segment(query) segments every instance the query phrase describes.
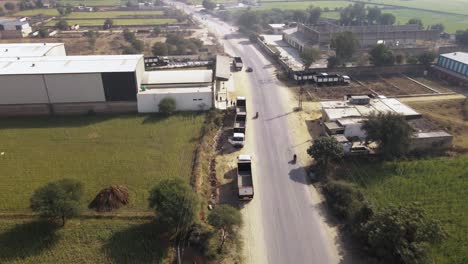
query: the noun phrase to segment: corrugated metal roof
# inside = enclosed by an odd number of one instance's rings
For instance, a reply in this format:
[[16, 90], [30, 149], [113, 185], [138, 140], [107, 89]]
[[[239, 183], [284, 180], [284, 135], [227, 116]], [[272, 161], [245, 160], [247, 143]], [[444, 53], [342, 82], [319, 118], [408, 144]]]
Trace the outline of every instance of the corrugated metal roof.
[[39, 57], [44, 56], [53, 48], [59, 46], [64, 46], [64, 43], [5, 43], [0, 45], [0, 58], [6, 58], [29, 57]]
[[172, 84], [195, 83], [211, 83], [213, 74], [212, 70], [189, 70], [179, 71], [155, 71], [145, 72], [143, 76], [142, 84], [148, 84], [146, 85], [155, 84]]
[[216, 58], [216, 69], [215, 76], [216, 78], [220, 78], [226, 80], [230, 79], [231, 72], [230, 74], [231, 59], [229, 58], [230, 57], [217, 55]]
[[414, 137], [419, 138], [430, 138], [447, 137], [452, 137], [452, 135], [444, 131], [436, 131], [432, 132], [420, 132], [415, 134]]
[[178, 94], [185, 93], [183, 94], [192, 93], [199, 93], [203, 92], [204, 93], [208, 92], [212, 92], [212, 90], [211, 86], [208, 86], [204, 87], [194, 87], [174, 88], [148, 89], [144, 91], [139, 91], [138, 94]]
[[468, 53], [464, 52], [455, 52], [451, 53], [441, 54], [441, 56], [457, 61], [466, 64], [468, 64]]
[[34, 57], [22, 58], [18, 59], [14, 58], [0, 58], [0, 75], [14, 75], [37, 74], [55, 74], [78, 73], [118, 72], [131, 72], [135, 71], [138, 63], [143, 59], [143, 55], [110, 55], [106, 56], [102, 55], [103, 56], [56, 56]]

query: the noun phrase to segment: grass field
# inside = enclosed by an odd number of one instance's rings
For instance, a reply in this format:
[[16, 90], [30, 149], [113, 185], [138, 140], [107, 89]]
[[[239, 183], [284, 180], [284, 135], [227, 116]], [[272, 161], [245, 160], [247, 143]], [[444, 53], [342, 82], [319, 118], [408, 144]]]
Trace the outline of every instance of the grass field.
[[75, 12], [66, 17], [67, 19], [71, 19], [98, 18], [118, 18], [124, 16], [128, 17], [133, 16], [139, 16], [158, 15], [162, 15], [165, 13], [162, 11], [110, 11], [108, 12]]
[[254, 10], [268, 10], [276, 8], [278, 9], [287, 10], [304, 10], [308, 8], [308, 7], [312, 5], [316, 7], [326, 8], [333, 9], [339, 7], [345, 7], [352, 3], [348, 1], [306, 1], [302, 2], [289, 2], [267, 3], [262, 3], [261, 6], [251, 8]]
[[[177, 23], [177, 19], [114, 19], [114, 26], [126, 26], [149, 25], [157, 25], [170, 24]], [[93, 19], [79, 20], [67, 19], [68, 25], [78, 24], [82, 26], [103, 26], [105, 19]], [[58, 21], [51, 21], [46, 24], [46, 26], [54, 26]]]
[[34, 16], [42, 14], [42, 15], [49, 16], [58, 16], [59, 14], [57, 10], [58, 9], [34, 9], [30, 10], [26, 10], [15, 13], [14, 16]]
[[1, 140], [0, 151], [5, 153], [0, 158], [0, 211], [14, 212], [28, 210], [30, 197], [33, 191], [46, 183], [66, 177], [80, 180], [84, 185], [85, 192], [83, 202], [84, 208], [92, 200], [99, 190], [112, 184], [126, 184], [130, 191], [130, 204], [124, 208], [140, 210], [147, 209], [148, 191], [161, 179], [171, 177], [184, 177], [189, 179], [193, 154], [204, 118], [204, 115], [180, 114], [166, 118], [136, 115], [115, 116], [57, 117], [0, 119], [0, 136]]
[[[426, 11], [420, 11], [404, 9], [389, 9], [382, 11], [385, 13], [391, 13], [395, 15], [397, 19], [397, 23], [402, 24], [406, 24], [410, 18], [420, 18], [422, 21], [425, 27], [435, 24], [440, 23], [444, 24], [446, 32], [453, 33], [458, 30], [468, 29], [468, 16], [459, 15], [455, 15], [437, 14], [432, 12]], [[337, 19], [340, 17], [339, 12], [323, 12], [322, 17]]]
[[58, 0], [58, 2], [60, 2], [64, 4], [70, 4], [74, 5], [85, 4], [88, 6], [106, 6], [117, 5], [117, 6], [122, 4], [122, 1], [120, 0]]
[[366, 2], [370, 3], [387, 4], [400, 6], [404, 7], [419, 8], [429, 10], [449, 12], [460, 14], [468, 15], [468, 0], [442, 0], [444, 1], [436, 0], [371, 0]]
[[28, 264], [43, 263], [113, 263], [121, 264], [126, 263], [161, 263], [167, 252], [167, 243], [149, 222], [149, 220], [92, 219], [82, 219], [70, 220], [64, 228], [55, 228], [49, 224], [36, 220], [9, 220], [1, 219], [0, 225], [0, 263]]
[[419, 202], [421, 207], [425, 208], [430, 216], [440, 220], [444, 228], [448, 233], [448, 238], [439, 246], [431, 248], [431, 254], [435, 263], [442, 264], [463, 264], [468, 262], [468, 204], [466, 200], [468, 196], [468, 154], [454, 158], [433, 158], [420, 160], [387, 162], [382, 164], [376, 163], [355, 163], [347, 170], [346, 179], [359, 185], [367, 197], [378, 209], [390, 204], [403, 205], [413, 202]]

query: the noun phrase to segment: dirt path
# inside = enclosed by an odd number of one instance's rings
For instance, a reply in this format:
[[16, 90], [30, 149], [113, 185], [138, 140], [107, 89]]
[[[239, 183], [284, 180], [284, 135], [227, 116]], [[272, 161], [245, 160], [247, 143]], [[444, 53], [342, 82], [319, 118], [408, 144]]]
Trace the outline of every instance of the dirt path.
[[397, 98], [402, 102], [419, 102], [430, 101], [449, 100], [463, 99], [467, 98], [463, 95], [459, 94], [452, 94], [450, 95], [441, 95], [427, 96], [407, 97]]

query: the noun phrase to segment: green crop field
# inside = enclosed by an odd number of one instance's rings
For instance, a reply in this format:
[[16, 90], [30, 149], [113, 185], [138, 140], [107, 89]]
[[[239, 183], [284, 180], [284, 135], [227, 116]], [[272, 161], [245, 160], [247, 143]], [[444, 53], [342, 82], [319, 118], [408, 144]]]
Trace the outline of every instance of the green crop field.
[[386, 4], [400, 6], [404, 7], [417, 8], [429, 10], [448, 12], [460, 14], [468, 15], [468, 0], [442, 0], [444, 1], [438, 0], [371, 0], [365, 2], [368, 3]]
[[404, 161], [386, 162], [382, 164], [376, 163], [352, 163], [345, 176], [347, 180], [357, 183], [362, 189], [369, 200], [375, 205], [377, 209], [390, 204], [403, 205], [413, 202], [419, 202], [421, 207], [425, 208], [430, 216], [441, 221], [444, 228], [448, 233], [448, 237], [441, 245], [431, 248], [431, 254], [436, 264], [458, 264], [467, 263], [468, 257], [468, 205], [467, 201], [468, 193], [468, 154], [453, 158], [433, 158], [411, 161]]
[[276, 8], [278, 9], [289, 10], [304, 10], [308, 8], [308, 7], [312, 5], [316, 7], [327, 8], [331, 9], [348, 6], [348, 5], [352, 3], [348, 1], [306, 1], [302, 2], [287, 2], [267, 3], [263, 3], [259, 6], [257, 7], [253, 7], [254, 10], [268, 10]]
[[58, 1], [64, 4], [80, 5], [81, 4], [89, 6], [117, 6], [122, 4], [122, 1], [120, 0], [60, 0]]
[[66, 17], [68, 19], [82, 19], [91, 18], [89, 19], [98, 18], [115, 18], [124, 17], [141, 16], [162, 15], [165, 13], [162, 11], [110, 11], [108, 12], [75, 12]]
[[126, 184], [130, 191], [130, 204], [124, 207], [130, 209], [147, 209], [147, 199], [149, 190], [161, 179], [169, 177], [184, 177], [189, 179], [193, 154], [204, 118], [201, 114], [194, 115], [187, 113], [164, 118], [153, 116], [132, 115], [116, 116], [49, 117], [0, 119], [0, 152], [4, 153], [0, 158], [0, 211], [7, 211], [11, 212], [28, 210], [30, 197], [34, 190], [46, 183], [67, 177], [80, 180], [84, 184], [85, 192], [83, 204], [85, 208], [101, 188], [114, 184]]
[[[114, 26], [126, 26], [149, 25], [157, 25], [170, 24], [177, 23], [177, 19], [113, 19]], [[71, 25], [78, 24], [82, 26], [103, 26], [105, 19], [87, 19], [79, 20], [75, 19], [66, 20], [70, 26]], [[46, 24], [46, 26], [54, 26], [58, 21], [51, 21]]]
[[15, 13], [14, 16], [34, 16], [42, 14], [42, 15], [49, 16], [58, 16], [59, 14], [57, 10], [58, 9], [34, 9], [30, 10], [26, 10]]
[[23, 264], [48, 263], [68, 263], [72, 264], [91, 263], [161, 263], [167, 253], [167, 243], [150, 223], [150, 220], [91, 219], [76, 219], [68, 221], [64, 228], [56, 228], [48, 223], [37, 220], [7, 219], [1, 219], [0, 225], [0, 263]]

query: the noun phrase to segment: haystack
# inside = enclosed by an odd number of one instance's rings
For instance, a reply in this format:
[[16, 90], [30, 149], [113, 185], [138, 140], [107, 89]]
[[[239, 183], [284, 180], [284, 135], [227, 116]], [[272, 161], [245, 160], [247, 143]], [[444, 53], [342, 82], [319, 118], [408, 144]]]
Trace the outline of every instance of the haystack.
[[95, 198], [89, 205], [88, 208], [93, 209], [99, 212], [109, 212], [115, 209], [117, 209], [124, 205], [128, 204], [129, 200], [129, 196], [128, 187], [121, 185], [113, 185], [100, 191]]

